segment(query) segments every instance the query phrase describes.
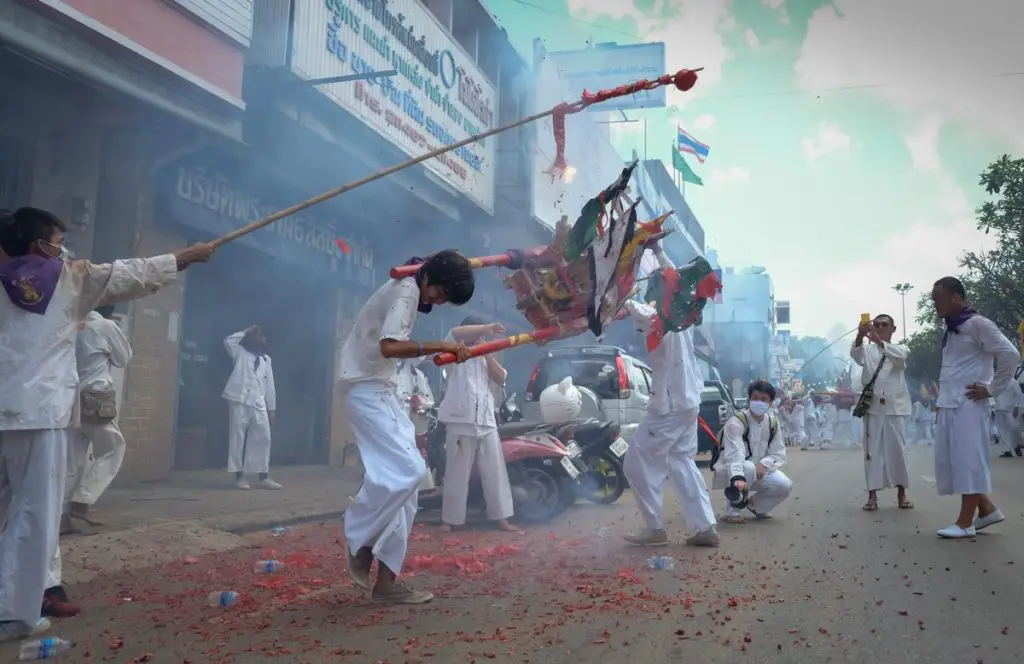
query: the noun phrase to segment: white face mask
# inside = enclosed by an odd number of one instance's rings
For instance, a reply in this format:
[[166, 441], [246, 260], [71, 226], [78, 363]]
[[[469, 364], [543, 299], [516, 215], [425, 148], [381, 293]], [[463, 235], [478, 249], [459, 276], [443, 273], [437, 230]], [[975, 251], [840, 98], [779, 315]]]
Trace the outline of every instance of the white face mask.
[[751, 401], [749, 404], [749, 409], [754, 415], [759, 416], [763, 416], [768, 412], [770, 408], [770, 404], [762, 401]]

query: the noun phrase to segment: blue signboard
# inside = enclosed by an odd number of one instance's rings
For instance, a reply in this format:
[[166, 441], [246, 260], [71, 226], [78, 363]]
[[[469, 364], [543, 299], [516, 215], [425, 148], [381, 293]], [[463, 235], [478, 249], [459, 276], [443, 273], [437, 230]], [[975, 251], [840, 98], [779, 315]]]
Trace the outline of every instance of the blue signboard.
[[[344, 236], [332, 229], [345, 226], [325, 218], [322, 209], [304, 211], [277, 221], [265, 228], [242, 237], [237, 242], [280, 259], [337, 273], [347, 281], [367, 287], [376, 286], [374, 255], [367, 243]], [[161, 192], [162, 204], [175, 222], [190, 227], [210, 237], [221, 236], [288, 206], [270, 204], [223, 175], [200, 166], [181, 165], [168, 171]]]

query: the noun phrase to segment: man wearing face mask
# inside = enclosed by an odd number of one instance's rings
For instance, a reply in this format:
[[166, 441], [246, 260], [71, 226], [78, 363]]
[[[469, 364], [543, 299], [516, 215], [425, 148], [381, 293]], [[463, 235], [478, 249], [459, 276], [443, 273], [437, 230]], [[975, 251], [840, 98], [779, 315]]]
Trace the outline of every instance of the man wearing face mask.
[[46, 589], [60, 585], [58, 539], [66, 479], [67, 429], [78, 424], [79, 403], [76, 343], [80, 325], [96, 307], [144, 297], [177, 280], [177, 274], [196, 262], [207, 262], [216, 249], [210, 244], [193, 245], [176, 253], [145, 259], [119, 260], [109, 264], [95, 264], [82, 260], [62, 262], [65, 224], [50, 212], [34, 208], [21, 208], [13, 212], [0, 210], [0, 245], [5, 256], [0, 265], [0, 340], [0, 468], [0, 512], [5, 518], [0, 543], [0, 641], [23, 638], [49, 629], [49, 621], [40, 617]]
[[[864, 420], [864, 442], [865, 473], [868, 497], [863, 509], [868, 512], [877, 510], [877, 491], [896, 486], [899, 509], [910, 509], [914, 507], [906, 494], [910, 482], [906, 451], [905, 422], [912, 412], [910, 397], [905, 378], [906, 361], [910, 350], [906, 345], [893, 344], [891, 340], [896, 328], [892, 317], [883, 313], [860, 327], [850, 354], [851, 358], [862, 368], [861, 377], [862, 388], [867, 386], [876, 375], [871, 403]], [[870, 343], [864, 344], [866, 338]]]
[[235, 474], [236, 488], [243, 490], [251, 489], [246, 474], [258, 476], [257, 488], [278, 490], [283, 487], [268, 476], [271, 448], [271, 426], [274, 422], [276, 411], [276, 392], [271, 359], [267, 353], [267, 340], [259, 326], [255, 325], [230, 335], [224, 341], [225, 347], [234, 364], [233, 370], [221, 396], [229, 403], [229, 436], [228, 471]]
[[[746, 508], [758, 519], [770, 519], [772, 511], [789, 497], [794, 483], [781, 470], [787, 459], [785, 444], [779, 430], [778, 420], [770, 413], [770, 405], [775, 396], [775, 387], [766, 380], [758, 380], [748, 386], [748, 407], [731, 417], [724, 426], [722, 452], [716, 463], [713, 488], [719, 490], [732, 486], [742, 492], [748, 492]], [[741, 525], [745, 521], [738, 507], [727, 501], [724, 522]]]

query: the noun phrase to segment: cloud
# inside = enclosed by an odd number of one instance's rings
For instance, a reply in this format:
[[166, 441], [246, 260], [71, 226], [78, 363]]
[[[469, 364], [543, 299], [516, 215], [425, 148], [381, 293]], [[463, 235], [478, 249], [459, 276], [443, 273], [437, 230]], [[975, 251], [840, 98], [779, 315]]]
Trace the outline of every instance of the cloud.
[[646, 42], [665, 42], [667, 69], [672, 71], [684, 67], [705, 67], [700, 76], [700, 81], [691, 91], [683, 93], [670, 87], [668, 91], [668, 105], [683, 105], [705, 92], [721, 80], [723, 66], [730, 56], [720, 31], [726, 27], [731, 19], [729, 11], [731, 0], [656, 0], [650, 12], [640, 11], [630, 0], [568, 0], [568, 11], [575, 17], [590, 21], [605, 17], [613, 19], [632, 19], [637, 25], [636, 33]]
[[1020, 26], [1024, 24], [1024, 3], [1019, 0], [988, 0], [982, 3], [959, 0], [833, 0], [830, 6], [819, 8], [812, 16], [795, 70], [801, 89], [820, 90], [859, 86], [916, 118], [935, 114], [943, 121], [958, 120], [1011, 141], [1016, 149], [1024, 149], [1024, 124], [1020, 120], [1020, 109], [1024, 107], [1024, 76], [1000, 76], [1021, 71], [1024, 60], [1024, 39], [1020, 39]]
[[711, 182], [718, 184], [745, 183], [750, 182], [750, 171], [736, 165], [726, 169], [715, 168], [711, 170], [710, 178]]
[[805, 155], [809, 161], [813, 162], [825, 155], [837, 152], [849, 152], [851, 145], [851, 139], [849, 135], [840, 130], [838, 126], [830, 123], [822, 123], [818, 125], [816, 135], [802, 139], [802, 144]]
[[716, 119], [714, 116], [707, 114], [702, 114], [695, 119], [691, 125], [693, 130], [698, 131], [705, 131], [711, 128], [716, 123]]
[[786, 0], [762, 0], [763, 4], [767, 7], [772, 10], [777, 10], [783, 7]]
[[941, 115], [934, 113], [929, 115], [913, 130], [904, 135], [904, 141], [910, 151], [914, 166], [918, 170], [925, 172], [938, 172], [942, 169], [939, 147], [940, 136], [943, 122]]
[[760, 46], [760, 40], [752, 28], [747, 28], [744, 33], [744, 37], [747, 43], [751, 50], [757, 50]]

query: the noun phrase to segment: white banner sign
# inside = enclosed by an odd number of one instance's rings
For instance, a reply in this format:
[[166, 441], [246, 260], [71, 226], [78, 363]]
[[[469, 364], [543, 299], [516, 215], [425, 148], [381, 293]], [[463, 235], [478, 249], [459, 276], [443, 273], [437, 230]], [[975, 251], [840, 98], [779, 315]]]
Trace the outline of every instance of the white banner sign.
[[[534, 154], [533, 215], [542, 224], [553, 229], [562, 215], [568, 216], [570, 224], [576, 220], [584, 204], [614, 182], [626, 164], [612, 146], [593, 114], [577, 113], [565, 117], [565, 157], [571, 169], [565, 178], [553, 178], [543, 172], [552, 165], [556, 152], [551, 118], [535, 122], [537, 135]], [[539, 109], [550, 108], [563, 101], [574, 100], [567, 84], [563, 81], [555, 64], [550, 58], [545, 58], [536, 70], [536, 94], [535, 107]]]
[[[498, 105], [497, 91], [471, 59], [418, 0], [297, 0], [294, 5], [291, 70], [306, 80], [397, 69], [397, 76], [318, 86], [330, 99], [414, 157], [445, 145], [450, 145], [496, 125]], [[424, 162], [428, 168], [486, 211], [493, 213], [496, 136]]]
[[[555, 52], [549, 53], [569, 86], [572, 99], [579, 99], [585, 89], [592, 92], [603, 89], [610, 89], [642, 79], [653, 80], [666, 73], [665, 43], [642, 43], [622, 46], [616, 44], [602, 45], [583, 50]], [[654, 90], [642, 91], [634, 95], [615, 98], [590, 108], [600, 112], [666, 107], [666, 88], [662, 86]]]

